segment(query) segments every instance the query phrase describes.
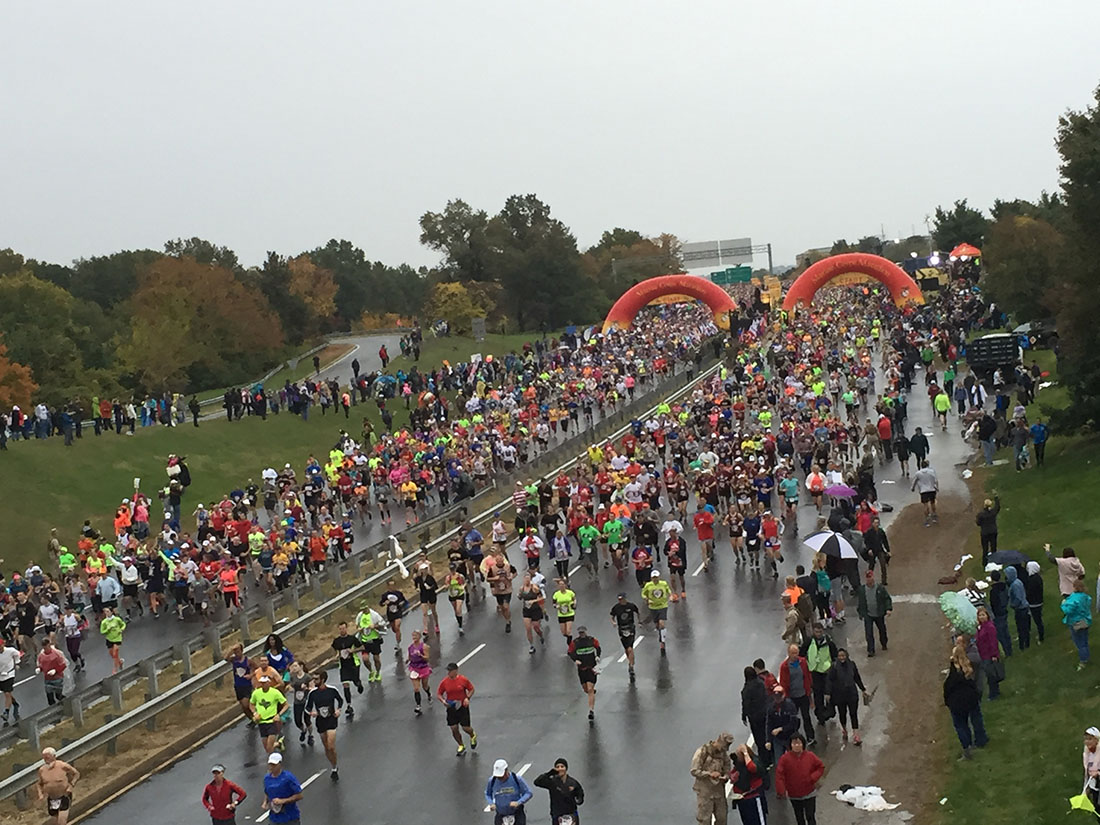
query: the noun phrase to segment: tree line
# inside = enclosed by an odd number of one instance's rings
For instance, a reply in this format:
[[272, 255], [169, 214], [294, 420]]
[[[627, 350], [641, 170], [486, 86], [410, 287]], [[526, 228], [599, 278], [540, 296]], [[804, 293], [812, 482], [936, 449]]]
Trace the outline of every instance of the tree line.
[[250, 381], [325, 333], [392, 327], [398, 320], [447, 321], [452, 331], [468, 332], [473, 318], [484, 317], [491, 330], [525, 331], [596, 322], [626, 288], [649, 276], [682, 270], [680, 243], [673, 235], [648, 236], [618, 227], [603, 233], [599, 242], [582, 252], [569, 228], [536, 195], [514, 195], [494, 216], [453, 199], [440, 212], [427, 212], [420, 218], [421, 242], [441, 256], [437, 267], [391, 266], [371, 259], [350, 241], [331, 239], [326, 245], [290, 256], [270, 251], [260, 266], [243, 266], [233, 249], [199, 238], [169, 240], [162, 250], [127, 250], [61, 264], [26, 258], [12, 249], [0, 250], [0, 406], [43, 402], [54, 405], [95, 396], [128, 398], [167, 392], [192, 392]]
[[971, 243], [983, 250], [982, 290], [1017, 321], [1054, 320], [1059, 336], [1059, 378], [1068, 387], [1073, 402], [1056, 423], [1066, 427], [1095, 427], [1100, 420], [1100, 274], [1100, 88], [1096, 88], [1091, 105], [1080, 111], [1067, 111], [1058, 121], [1054, 139], [1059, 157], [1060, 192], [1043, 192], [1035, 199], [996, 200], [987, 214], [961, 199], [948, 208], [938, 207], [934, 214], [933, 245], [946, 252], [962, 241]]

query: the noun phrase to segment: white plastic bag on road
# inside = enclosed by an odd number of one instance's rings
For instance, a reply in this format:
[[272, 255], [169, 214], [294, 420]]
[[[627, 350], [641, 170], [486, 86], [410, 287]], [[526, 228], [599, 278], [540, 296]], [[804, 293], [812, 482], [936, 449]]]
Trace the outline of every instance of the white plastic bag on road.
[[837, 799], [853, 806], [859, 810], [878, 812], [892, 810], [899, 807], [899, 803], [888, 803], [884, 798], [882, 788], [875, 786], [842, 786], [840, 790], [832, 792]]

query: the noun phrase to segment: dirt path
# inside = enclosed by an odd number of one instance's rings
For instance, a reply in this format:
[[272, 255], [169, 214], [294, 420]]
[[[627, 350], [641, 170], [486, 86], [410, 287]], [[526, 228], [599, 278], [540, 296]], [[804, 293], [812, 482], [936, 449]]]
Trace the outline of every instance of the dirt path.
[[[943, 615], [934, 599], [946, 588], [937, 582], [954, 568], [973, 529], [973, 513], [967, 498], [952, 494], [941, 499], [939, 524], [925, 529], [921, 505], [910, 505], [898, 515], [889, 528], [893, 560], [889, 570], [889, 590], [894, 600], [894, 611], [888, 622], [890, 641], [889, 651], [867, 659], [862, 624], [851, 608], [846, 630], [847, 644], [868, 688], [875, 692], [871, 706], [860, 709], [864, 747], [841, 747], [836, 721], [830, 723], [830, 742], [817, 750], [829, 767], [819, 804], [819, 821], [824, 825], [924, 823], [935, 820], [936, 790], [941, 784], [943, 758], [939, 740], [952, 734], [941, 700], [942, 672], [947, 653]], [[900, 804], [894, 812], [865, 813], [838, 803], [826, 795], [843, 784], [881, 786], [888, 801]]]

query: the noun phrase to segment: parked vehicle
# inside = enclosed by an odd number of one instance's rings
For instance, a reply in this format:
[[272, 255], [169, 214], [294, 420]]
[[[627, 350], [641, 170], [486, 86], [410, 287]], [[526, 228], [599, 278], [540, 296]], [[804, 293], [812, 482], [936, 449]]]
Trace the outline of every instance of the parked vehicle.
[[984, 335], [970, 342], [966, 352], [966, 360], [972, 370], [981, 375], [990, 374], [999, 367], [1010, 377], [1015, 368], [1021, 361], [1021, 349], [1016, 333], [1003, 332]]
[[1018, 337], [1020, 348], [1027, 349], [1048, 348], [1053, 349], [1057, 348], [1059, 337], [1054, 322], [1050, 320], [1043, 320], [1039, 321], [1032, 321], [1021, 324], [1012, 331]]

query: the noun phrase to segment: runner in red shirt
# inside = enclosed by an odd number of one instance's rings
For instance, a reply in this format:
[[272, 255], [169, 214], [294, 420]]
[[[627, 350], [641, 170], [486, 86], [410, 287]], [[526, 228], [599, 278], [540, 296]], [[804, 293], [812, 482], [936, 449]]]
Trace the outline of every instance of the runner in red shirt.
[[706, 508], [706, 502], [701, 496], [697, 502], [698, 509], [693, 518], [693, 522], [702, 548], [704, 569], [709, 571], [709, 566], [713, 557], [714, 545], [714, 514]]
[[210, 814], [213, 823], [235, 823], [235, 810], [247, 796], [244, 789], [224, 777], [225, 768], [219, 764], [212, 766], [213, 780], [205, 786], [202, 797], [203, 804]]
[[470, 717], [469, 702], [475, 692], [474, 685], [464, 676], [460, 674], [458, 664], [452, 662], [447, 665], [448, 674], [437, 686], [437, 695], [446, 704], [447, 724], [455, 740], [458, 744], [457, 756], [465, 756], [466, 748], [459, 727], [469, 735], [471, 749], [477, 749], [477, 736], [471, 726]]

